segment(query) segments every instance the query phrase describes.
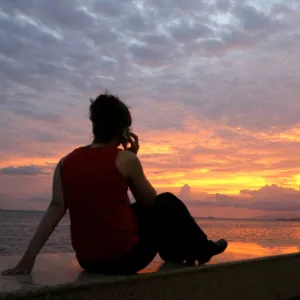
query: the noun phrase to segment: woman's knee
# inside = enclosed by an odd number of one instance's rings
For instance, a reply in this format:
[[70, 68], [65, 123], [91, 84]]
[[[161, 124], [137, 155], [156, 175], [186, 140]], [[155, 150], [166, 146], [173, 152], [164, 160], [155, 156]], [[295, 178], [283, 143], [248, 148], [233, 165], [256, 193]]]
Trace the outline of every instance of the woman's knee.
[[177, 197], [173, 194], [169, 192], [166, 192], [162, 193], [158, 195], [157, 194], [157, 199], [168, 199], [175, 198]]
[[168, 206], [173, 206], [177, 204], [178, 206], [178, 203], [182, 203], [182, 201], [173, 194], [169, 192], [166, 192], [158, 195], [156, 200], [157, 204], [164, 206], [164, 207]]

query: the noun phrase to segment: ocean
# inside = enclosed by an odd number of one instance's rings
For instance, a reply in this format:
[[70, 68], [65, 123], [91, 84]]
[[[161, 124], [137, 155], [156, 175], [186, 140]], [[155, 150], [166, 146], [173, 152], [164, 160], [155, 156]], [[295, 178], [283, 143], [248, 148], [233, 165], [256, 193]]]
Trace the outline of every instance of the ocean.
[[[232, 220], [234, 219], [206, 219], [196, 218], [197, 222], [207, 234], [210, 239], [215, 240], [221, 238], [226, 238], [231, 243], [238, 245], [244, 245], [244, 249], [251, 247], [255, 244], [260, 246], [263, 249], [274, 249], [274, 247], [285, 249], [284, 251], [277, 250], [278, 253], [295, 252], [298, 248], [298, 244], [300, 249], [300, 222], [280, 221]], [[21, 255], [25, 250], [41, 219], [44, 212], [26, 211], [6, 211], [4, 210], [0, 212], [0, 256], [13, 255]], [[67, 214], [62, 220], [42, 250], [42, 253], [73, 252], [70, 240], [70, 234], [69, 230], [70, 222]]]

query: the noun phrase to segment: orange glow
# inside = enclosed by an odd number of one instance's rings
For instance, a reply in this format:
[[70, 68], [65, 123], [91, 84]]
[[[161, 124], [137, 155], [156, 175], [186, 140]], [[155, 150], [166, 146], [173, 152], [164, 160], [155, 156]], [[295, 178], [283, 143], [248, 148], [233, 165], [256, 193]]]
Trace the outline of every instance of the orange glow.
[[297, 184], [300, 189], [300, 174], [299, 174], [297, 175], [296, 175], [291, 179], [294, 183], [296, 186]]
[[[241, 189], [247, 189], [258, 188], [267, 184], [266, 180], [264, 178], [256, 177], [251, 177], [243, 175], [241, 176], [236, 176], [225, 178], [212, 178], [194, 179], [190, 179], [185, 178], [182, 172], [179, 177], [177, 173], [177, 175], [173, 181], [167, 184], [168, 187], [182, 187], [185, 183], [193, 187], [193, 190], [204, 190], [208, 192], [212, 191], [216, 191], [220, 193], [231, 194], [238, 194]], [[162, 179], [171, 179], [175, 177], [170, 175], [172, 174], [167, 173], [162, 176], [149, 176], [150, 180], [155, 181], [155, 185], [159, 188], [163, 188], [167, 186]], [[158, 179], [162, 183], [156, 182]]]
[[148, 144], [150, 143], [143, 145], [142, 153], [145, 154], [151, 154], [155, 153], [160, 154], [170, 154], [174, 153], [174, 151], [171, 147], [171, 146], [166, 145], [152, 144]]
[[295, 253], [299, 251], [298, 247], [294, 246], [280, 246], [268, 247], [264, 247], [259, 244], [255, 243], [230, 242], [226, 251], [226, 252], [237, 255], [240, 255], [252, 257], [259, 257], [277, 255], [284, 254]]
[[[220, 193], [234, 195], [239, 194], [241, 189], [258, 189], [266, 185], [276, 184], [283, 187], [299, 189], [300, 183], [300, 158], [296, 149], [286, 150], [290, 143], [300, 140], [300, 125], [288, 132], [253, 132], [237, 127], [231, 127], [209, 121], [201, 122], [189, 117], [185, 122], [185, 130], [181, 131], [168, 129], [139, 132], [140, 138], [140, 158], [143, 164], [147, 176], [156, 188], [166, 190], [178, 190], [187, 183], [197, 193], [204, 192], [210, 194]], [[0, 163], [0, 168], [11, 166], [35, 165], [46, 169], [49, 174], [56, 163], [67, 153], [77, 146], [68, 144], [60, 145], [52, 144], [33, 145], [39, 148], [40, 153], [46, 152], [50, 149], [57, 149], [53, 154], [47, 157], [32, 157], [29, 152], [24, 153], [24, 157], [7, 155]], [[216, 129], [225, 132], [223, 137], [216, 135]], [[232, 138], [236, 135], [242, 136], [241, 140]], [[272, 146], [273, 141], [277, 146]]]
[[[288, 132], [275, 133], [263, 132], [252, 132], [238, 127], [230, 128], [215, 124], [220, 129], [227, 130], [233, 134], [244, 135], [246, 140], [256, 138], [256, 144], [240, 144], [239, 141], [233, 143], [231, 140], [221, 139], [215, 135], [213, 127], [198, 125], [196, 121], [191, 121], [192, 125], [187, 126], [188, 130], [184, 132], [175, 131], [147, 133], [145, 140], [148, 144], [141, 148], [141, 153], [147, 153], [149, 157], [144, 157], [143, 162], [146, 170], [149, 175], [149, 179], [154, 182], [157, 188], [179, 188], [186, 184], [192, 186], [194, 190], [199, 190], [211, 193], [239, 194], [241, 189], [257, 189], [268, 184], [277, 184], [283, 187], [298, 188], [300, 184], [300, 167], [294, 170], [290, 167], [297, 168], [300, 164], [300, 159], [296, 153], [288, 153], [296, 159], [294, 163], [285, 167], [281, 162], [287, 159], [285, 147], [289, 141], [300, 141], [300, 128], [298, 127]], [[155, 148], [156, 141], [165, 140], [168, 145], [165, 151], [161, 151], [159, 146], [155, 152]], [[282, 143], [282, 148], [270, 148], [260, 146], [264, 143]], [[159, 176], [155, 171], [160, 171]], [[160, 153], [165, 154], [161, 157]], [[150, 148], [153, 152], [149, 152]]]
[[[298, 247], [294, 246], [286, 246], [282, 245], [270, 246], [263, 246], [258, 243], [236, 242], [230, 242], [225, 252], [220, 255], [214, 256], [208, 264], [214, 264], [218, 263], [234, 261], [251, 259], [261, 257], [281, 255], [285, 254], [298, 253], [299, 251]], [[155, 260], [145, 269], [139, 272], [140, 273], [156, 272], [156, 271], [165, 269], [178, 268], [178, 265], [174, 264], [162, 264], [163, 262], [158, 255]]]
[[30, 158], [23, 158], [15, 160], [7, 160], [4, 162], [0, 162], [0, 168], [11, 167], [16, 167], [32, 165], [43, 167], [47, 165], [48, 164], [57, 164], [61, 157], [55, 157], [51, 158], [47, 158], [47, 160], [44, 159], [46, 158], [34, 158], [28, 159]]

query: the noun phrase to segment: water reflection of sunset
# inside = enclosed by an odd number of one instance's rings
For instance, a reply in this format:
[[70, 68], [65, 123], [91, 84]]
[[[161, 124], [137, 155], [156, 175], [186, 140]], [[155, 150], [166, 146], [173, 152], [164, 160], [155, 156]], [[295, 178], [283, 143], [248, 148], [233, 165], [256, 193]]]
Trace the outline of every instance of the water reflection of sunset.
[[[279, 246], [281, 245], [264, 246], [258, 243], [230, 242], [226, 251], [220, 255], [214, 256], [208, 264], [213, 264], [227, 262], [242, 260], [251, 259], [261, 257], [272, 256], [286, 254], [295, 253], [299, 252], [298, 246]], [[155, 271], [173, 268], [178, 268], [179, 265], [172, 265], [168, 264], [164, 265], [158, 255], [154, 262], [153, 262], [144, 270], [139, 273], [153, 272]]]
[[293, 253], [299, 252], [299, 248], [295, 246], [274, 246], [266, 247], [261, 245], [257, 243], [251, 243], [231, 242], [233, 243], [229, 243], [227, 250], [227, 254], [240, 255], [244, 257], [244, 256], [255, 257], [268, 256], [284, 254]]

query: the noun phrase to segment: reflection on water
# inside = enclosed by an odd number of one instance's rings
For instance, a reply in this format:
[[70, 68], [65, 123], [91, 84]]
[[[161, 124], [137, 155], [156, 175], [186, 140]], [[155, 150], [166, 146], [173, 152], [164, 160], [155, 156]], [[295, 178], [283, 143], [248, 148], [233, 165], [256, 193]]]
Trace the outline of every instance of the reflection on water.
[[211, 260], [210, 264], [222, 262], [232, 261], [239, 260], [261, 257], [279, 255], [286, 254], [295, 253], [299, 252], [300, 248], [300, 244], [296, 241], [291, 241], [286, 245], [282, 244], [279, 242], [276, 243], [267, 241], [262, 241], [257, 243], [251, 242], [253, 243], [239, 242], [233, 242], [229, 243], [227, 250], [223, 254], [216, 256]]
[[222, 237], [226, 238], [228, 241], [241, 242], [251, 242], [270, 241], [288, 243], [291, 241], [296, 240], [300, 241], [300, 222], [271, 221], [240, 220], [231, 220], [215, 219], [211, 220], [201, 219], [197, 219], [197, 222], [204, 230], [211, 239], [218, 239]]
[[[230, 242], [225, 252], [220, 255], [213, 257], [211, 261], [207, 264], [213, 264], [240, 260], [256, 258], [260, 257], [296, 253], [300, 251], [300, 243], [297, 241], [291, 241], [282, 244], [279, 242], [276, 243], [267, 241], [262, 241], [257, 243], [237, 242]], [[153, 262], [144, 270], [139, 273], [153, 272], [157, 271], [168, 270], [174, 268], [178, 268], [179, 264], [163, 264], [162, 260], [157, 256], [154, 262]]]
[[[300, 248], [300, 222], [266, 221], [232, 220], [225, 220], [215, 219], [211, 220], [203, 219], [197, 219], [197, 223], [204, 229], [210, 239], [215, 240], [221, 238], [225, 238], [229, 241], [229, 245], [226, 255], [230, 255], [234, 257], [242, 254], [246, 257], [261, 256], [298, 252], [298, 245]], [[22, 254], [25, 250], [27, 245], [44, 213], [36, 212], [25, 212], [1, 211], [0, 216], [0, 256], [15, 254]], [[41, 252], [47, 253], [66, 252], [73, 252], [70, 240], [69, 221], [68, 214], [60, 223]]]
[[280, 245], [268, 247], [259, 243], [247, 243], [237, 242], [233, 242], [228, 245], [227, 253], [230, 254], [238, 256], [256, 257], [267, 256], [278, 255], [283, 254], [294, 253], [299, 252], [300, 246], [296, 245], [292, 246], [280, 246]]
[[[36, 266], [33, 271], [32, 276], [19, 277], [18, 280], [26, 282], [32, 282], [36, 284], [42, 284], [49, 285], [70, 282], [88, 280], [95, 278], [99, 279], [98, 275], [86, 273], [80, 268], [76, 259], [74, 253], [51, 253], [38, 256]], [[209, 264], [215, 264], [219, 263], [253, 258], [258, 257], [285, 254], [298, 252], [300, 247], [299, 247], [297, 242], [293, 241], [286, 242], [282, 244], [268, 241], [262, 241], [257, 243], [253, 242], [231, 242], [228, 247], [225, 253], [214, 257]], [[139, 274], [174, 269], [184, 266], [177, 264], [164, 264], [158, 255], [155, 260], [146, 268], [139, 273]], [[8, 268], [15, 264], [17, 258], [13, 256], [8, 257], [0, 260], [0, 270]]]
[[[214, 220], [196, 219], [199, 224], [213, 241], [222, 238], [226, 238], [229, 242], [226, 252], [213, 258], [209, 264], [238, 260], [249, 259], [257, 257], [285, 254], [299, 252], [300, 248], [300, 222], [264, 221], [230, 220]], [[76, 260], [74, 253], [70, 254], [61, 254], [61, 252], [72, 252], [69, 229], [69, 218], [65, 217], [55, 231], [41, 252], [48, 253], [44, 256], [39, 256], [32, 277], [24, 277], [24, 282], [33, 282], [39, 284], [55, 284], [65, 282], [71, 282], [75, 280], [90, 280], [92, 275], [83, 273]], [[10, 267], [16, 263], [15, 257], [6, 255], [16, 254], [21, 255], [25, 250], [27, 245], [43, 215], [37, 212], [1, 212], [0, 217], [0, 269], [4, 269]], [[178, 268], [178, 265], [164, 265], [158, 255], [155, 260], [144, 270], [139, 273], [152, 272], [165, 269]]]

